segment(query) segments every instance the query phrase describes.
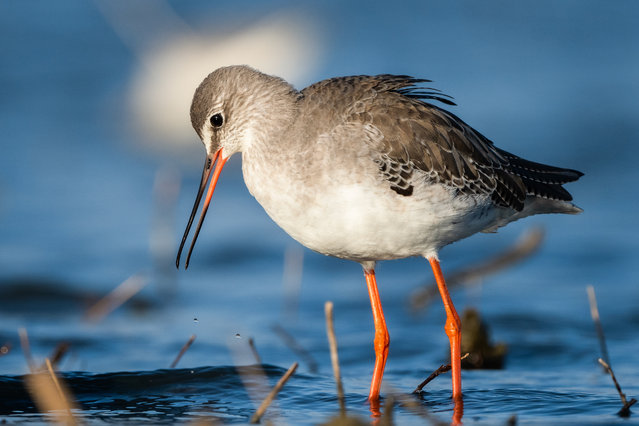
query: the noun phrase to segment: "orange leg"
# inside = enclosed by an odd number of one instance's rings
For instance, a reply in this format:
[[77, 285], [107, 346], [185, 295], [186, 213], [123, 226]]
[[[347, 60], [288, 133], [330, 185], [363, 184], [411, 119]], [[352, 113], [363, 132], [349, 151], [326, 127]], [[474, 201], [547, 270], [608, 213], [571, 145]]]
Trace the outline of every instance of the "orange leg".
[[445, 282], [438, 260], [432, 256], [428, 258], [431, 265], [436, 281], [445, 309], [447, 315], [447, 319], [445, 325], [445, 331], [449, 338], [451, 354], [452, 385], [453, 399], [457, 402], [461, 402], [462, 397], [461, 386], [461, 323], [452, 301]]
[[383, 375], [388, 353], [388, 349], [390, 340], [385, 321], [376, 282], [374, 270], [365, 270], [365, 275], [372, 307], [373, 316], [375, 328], [375, 334], [374, 345], [376, 357], [373, 375], [368, 399], [372, 406], [379, 406], [379, 394]]

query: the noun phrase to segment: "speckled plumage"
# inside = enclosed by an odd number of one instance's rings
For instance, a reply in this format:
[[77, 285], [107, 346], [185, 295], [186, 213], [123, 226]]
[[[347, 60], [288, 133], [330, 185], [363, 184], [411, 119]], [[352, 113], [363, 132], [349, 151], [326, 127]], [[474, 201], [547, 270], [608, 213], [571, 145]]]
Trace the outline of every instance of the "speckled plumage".
[[[342, 77], [321, 81], [299, 91], [277, 77], [271, 77], [245, 66], [220, 68], [208, 76], [196, 91], [191, 112], [192, 123], [210, 153], [222, 148], [222, 156], [227, 157], [236, 152], [242, 152], [244, 179], [250, 191], [276, 223], [301, 243], [318, 252], [364, 263], [409, 256], [435, 256], [441, 247], [480, 231], [491, 231], [521, 217], [541, 213], [577, 213], [581, 210], [569, 202], [572, 198], [562, 185], [580, 178], [580, 172], [527, 161], [500, 149], [453, 114], [428, 102], [441, 101], [452, 104], [447, 97], [434, 89], [420, 87], [426, 80], [390, 75]], [[222, 128], [215, 130], [207, 120], [216, 111], [223, 113], [226, 121]]]
[[339, 118], [346, 123], [374, 126], [383, 137], [378, 146], [382, 158], [378, 159], [382, 173], [405, 195], [410, 195], [409, 182], [413, 171], [425, 172], [432, 181], [456, 188], [461, 194], [489, 194], [497, 205], [522, 211], [527, 194], [568, 202], [573, 199], [561, 185], [579, 178], [582, 174], [574, 170], [562, 169], [528, 161], [495, 147], [492, 142], [451, 113], [426, 102], [431, 99], [450, 102], [441, 93], [421, 90], [419, 84], [427, 81], [404, 76], [381, 75], [336, 78], [317, 83], [302, 91], [303, 95], [323, 99], [316, 102], [327, 104], [326, 108], [330, 111], [332, 99], [344, 100], [343, 93], [349, 93], [348, 107]]

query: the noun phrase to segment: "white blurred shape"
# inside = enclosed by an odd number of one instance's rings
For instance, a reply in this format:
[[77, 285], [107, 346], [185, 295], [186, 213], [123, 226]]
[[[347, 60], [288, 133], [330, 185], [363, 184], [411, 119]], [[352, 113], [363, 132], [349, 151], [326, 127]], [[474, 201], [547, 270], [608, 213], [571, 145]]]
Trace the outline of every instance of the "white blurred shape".
[[277, 75], [294, 84], [304, 83], [310, 78], [318, 63], [322, 46], [311, 22], [300, 14], [280, 13], [261, 20], [251, 25], [233, 32], [213, 35], [199, 35], [183, 32], [167, 38], [141, 53], [141, 63], [132, 81], [130, 94], [131, 112], [146, 141], [162, 151], [175, 151], [172, 147], [179, 149], [181, 145], [193, 143], [195, 135], [190, 123], [189, 111], [193, 93], [201, 81], [211, 72], [222, 65], [248, 64], [266, 73]]

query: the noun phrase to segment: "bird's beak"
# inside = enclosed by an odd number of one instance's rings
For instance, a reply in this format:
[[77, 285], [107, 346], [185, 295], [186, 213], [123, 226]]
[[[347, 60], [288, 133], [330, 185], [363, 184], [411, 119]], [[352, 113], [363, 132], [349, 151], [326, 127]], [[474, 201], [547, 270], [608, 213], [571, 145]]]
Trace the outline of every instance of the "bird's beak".
[[181, 254], [198, 208], [213, 166], [215, 163], [215, 169], [212, 176], [196, 230], [192, 242], [190, 246], [185, 264], [185, 269], [188, 267], [192, 251], [199, 234], [202, 224], [206, 214], [221, 171], [228, 158], [225, 159], [222, 154], [222, 147], [213, 154], [207, 154], [197, 196], [177, 254], [176, 265], [179, 268]]

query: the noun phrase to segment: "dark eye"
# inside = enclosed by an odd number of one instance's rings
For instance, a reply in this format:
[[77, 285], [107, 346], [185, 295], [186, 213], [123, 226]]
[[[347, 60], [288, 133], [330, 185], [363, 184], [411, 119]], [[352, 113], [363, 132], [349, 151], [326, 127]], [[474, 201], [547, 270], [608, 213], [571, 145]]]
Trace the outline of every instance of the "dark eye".
[[210, 122], [213, 127], [218, 128], [222, 125], [224, 121], [223, 117], [221, 113], [217, 113], [210, 117]]

